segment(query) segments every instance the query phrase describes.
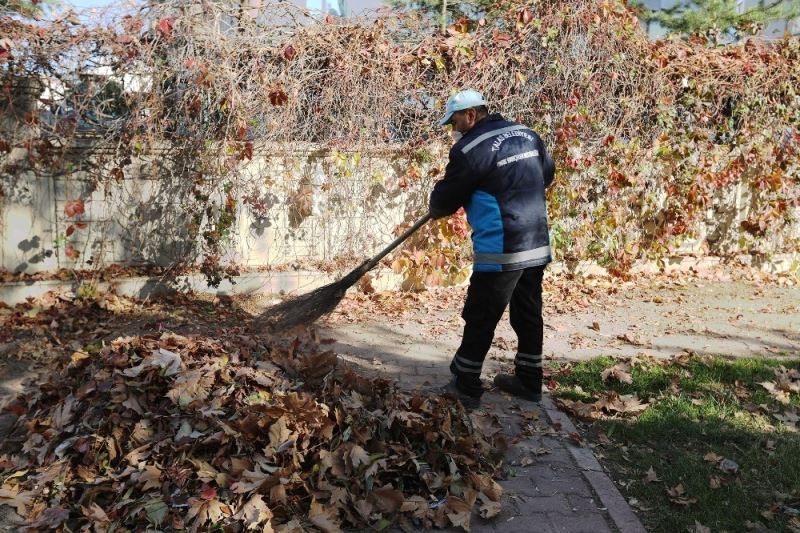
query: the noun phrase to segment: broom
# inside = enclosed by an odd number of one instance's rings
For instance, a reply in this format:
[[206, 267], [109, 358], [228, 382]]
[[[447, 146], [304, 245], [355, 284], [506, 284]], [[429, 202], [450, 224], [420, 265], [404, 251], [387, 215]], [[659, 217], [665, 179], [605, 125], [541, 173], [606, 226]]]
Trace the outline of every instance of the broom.
[[261, 317], [268, 325], [272, 331], [287, 329], [302, 324], [308, 324], [333, 311], [342, 299], [347, 290], [369, 271], [376, 266], [378, 262], [407, 239], [423, 225], [432, 218], [430, 214], [426, 214], [416, 222], [406, 231], [375, 256], [368, 260], [339, 280], [302, 295], [286, 300], [267, 309]]

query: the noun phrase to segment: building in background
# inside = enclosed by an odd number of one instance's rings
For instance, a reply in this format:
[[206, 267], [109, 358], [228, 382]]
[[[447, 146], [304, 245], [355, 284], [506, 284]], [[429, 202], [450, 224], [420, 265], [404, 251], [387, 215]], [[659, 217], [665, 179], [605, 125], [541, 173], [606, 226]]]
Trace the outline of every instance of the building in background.
[[373, 11], [387, 7], [387, 4], [381, 0], [285, 0], [296, 5], [307, 8], [311, 12], [326, 15], [328, 14], [347, 17], [360, 15], [366, 12]]
[[[779, 39], [783, 37], [786, 32], [792, 35], [800, 35], [800, 17], [790, 20], [782, 20], [769, 22], [760, 34], [767, 39]], [[649, 9], [653, 11], [670, 9], [683, 3], [689, 3], [689, 0], [643, 0], [642, 4]], [[743, 13], [755, 7], [772, 4], [772, 0], [736, 0], [736, 8], [739, 13]], [[666, 35], [667, 30], [656, 21], [644, 23], [649, 36], [654, 39], [661, 38]], [[788, 5], [788, 1], [784, 0], [784, 3]]]

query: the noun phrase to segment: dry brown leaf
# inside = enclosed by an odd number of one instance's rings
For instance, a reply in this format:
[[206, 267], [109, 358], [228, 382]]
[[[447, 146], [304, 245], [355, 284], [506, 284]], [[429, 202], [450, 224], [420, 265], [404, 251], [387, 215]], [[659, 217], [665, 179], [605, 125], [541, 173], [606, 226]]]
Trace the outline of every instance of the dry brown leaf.
[[313, 501], [310, 506], [308, 517], [312, 524], [320, 528], [325, 533], [339, 533], [341, 530], [337, 510], [332, 507], [327, 507], [315, 501]]
[[405, 500], [402, 492], [393, 488], [391, 484], [386, 484], [386, 485], [371, 492], [371, 498], [381, 512], [392, 513], [397, 512], [401, 507]]
[[482, 518], [486, 519], [490, 519], [496, 516], [501, 512], [502, 508], [502, 503], [488, 500], [483, 502], [479, 508], [479, 513]]
[[193, 402], [206, 400], [215, 381], [215, 375], [202, 369], [193, 369], [181, 373], [175, 381], [172, 389], [167, 393], [167, 397], [176, 404], [184, 407], [189, 405]]
[[470, 417], [475, 425], [484, 436], [488, 438], [493, 436], [502, 431], [502, 427], [499, 423], [496, 416], [490, 414], [485, 412], [475, 412], [470, 413]]
[[789, 392], [774, 382], [760, 382], [759, 384], [767, 390], [774, 399], [781, 403], [785, 405], [789, 404], [791, 400], [789, 394]]
[[362, 499], [355, 502], [354, 506], [356, 510], [359, 514], [366, 522], [370, 522], [370, 516], [374, 509], [374, 505], [367, 501]]
[[620, 362], [606, 369], [601, 372], [601, 379], [606, 382], [609, 378], [614, 379], [622, 383], [631, 384], [633, 381], [631, 374], [630, 375], [631, 366], [629, 362]]
[[685, 506], [689, 506], [697, 502], [697, 499], [686, 495], [685, 490], [682, 484], [679, 484], [674, 487], [666, 489], [668, 494], [670, 502], [671, 502], [677, 505]]
[[30, 526], [34, 528], [40, 528], [55, 529], [63, 523], [68, 518], [70, 514], [68, 510], [60, 507], [50, 507], [46, 509], [31, 522]]
[[85, 517], [94, 522], [95, 529], [98, 529], [98, 525], [103, 526], [108, 525], [111, 521], [105, 512], [97, 503], [93, 502], [88, 508], [81, 506], [81, 511]]
[[274, 504], [276, 503], [280, 503], [284, 504], [287, 503], [288, 499], [285, 486], [281, 484], [273, 486], [270, 490], [270, 502]]
[[470, 526], [471, 512], [467, 511], [462, 512], [452, 513], [447, 513], [447, 516], [452, 526], [461, 528], [465, 531], [470, 532]]
[[590, 421], [601, 417], [602, 415], [596, 408], [596, 404], [589, 404], [579, 401], [575, 401], [563, 398], [557, 398], [555, 402], [558, 406], [581, 419]]
[[595, 405], [598, 409], [604, 410], [611, 414], [632, 415], [637, 415], [646, 410], [649, 404], [640, 400], [636, 394], [624, 395], [620, 395], [613, 391], [608, 391], [601, 394]]
[[206, 483], [208, 483], [215, 480], [220, 473], [212, 466], [204, 460], [193, 458], [188, 459], [195, 467], [195, 473], [200, 480]]
[[147, 443], [130, 451], [129, 453], [125, 455], [124, 459], [133, 466], [137, 466], [141, 461], [147, 458], [150, 454], [147, 448], [150, 448], [151, 444]]
[[235, 519], [243, 521], [247, 529], [255, 529], [263, 523], [268, 522], [273, 516], [273, 514], [267, 505], [263, 500], [261, 495], [255, 494], [242, 506], [234, 517]]
[[410, 513], [416, 518], [422, 518], [428, 514], [430, 509], [428, 501], [420, 496], [413, 496], [404, 500], [404, 501], [399, 512]]
[[351, 450], [349, 456], [350, 456], [353, 468], [356, 469], [361, 465], [369, 465], [371, 462], [369, 454], [359, 445], [354, 445]]
[[200, 498], [192, 498], [189, 504], [190, 506], [186, 516], [186, 521], [189, 522], [196, 520], [195, 526], [201, 526], [209, 522], [215, 523], [220, 520], [227, 507], [216, 498], [207, 500]]
[[161, 471], [156, 465], [146, 465], [143, 470], [139, 475], [137, 481], [139, 483], [143, 483], [141, 489], [143, 493], [150, 489], [157, 489], [161, 487], [160, 479], [161, 475]]
[[3, 485], [0, 489], [0, 505], [7, 505], [13, 507], [19, 515], [23, 517], [27, 516], [27, 507], [31, 504], [33, 493], [31, 492], [20, 492], [18, 487], [10, 485]]
[[503, 488], [493, 479], [489, 476], [472, 473], [470, 476], [472, 482], [479, 492], [483, 494], [491, 500], [495, 502], [500, 501], [503, 493]]
[[79, 362], [89, 358], [91, 356], [87, 353], [82, 351], [75, 351], [71, 356], [71, 362], [74, 364], [80, 363]]
[[648, 483], [658, 482], [662, 480], [657, 476], [657, 475], [653, 467], [651, 466], [646, 473], [645, 477], [643, 478], [643, 482]]
[[478, 495], [478, 500], [482, 503], [478, 509], [478, 513], [483, 518], [493, 518], [498, 515], [503, 508], [503, 506], [498, 500], [494, 500], [489, 496], [481, 492]]

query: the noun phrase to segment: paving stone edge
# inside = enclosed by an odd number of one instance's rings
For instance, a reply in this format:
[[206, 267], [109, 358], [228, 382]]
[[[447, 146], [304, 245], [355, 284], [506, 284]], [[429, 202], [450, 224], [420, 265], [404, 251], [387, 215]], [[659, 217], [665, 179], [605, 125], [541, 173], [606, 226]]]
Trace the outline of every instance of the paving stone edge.
[[[620, 533], [647, 533], [639, 518], [633, 511], [616, 486], [602, 468], [591, 449], [567, 443], [566, 446], [581, 472], [606, 509], [614, 525]], [[566, 414], [558, 410], [548, 396], [544, 396], [540, 405], [545, 411], [551, 422], [560, 424], [563, 431], [567, 433], [578, 433], [575, 426]]]

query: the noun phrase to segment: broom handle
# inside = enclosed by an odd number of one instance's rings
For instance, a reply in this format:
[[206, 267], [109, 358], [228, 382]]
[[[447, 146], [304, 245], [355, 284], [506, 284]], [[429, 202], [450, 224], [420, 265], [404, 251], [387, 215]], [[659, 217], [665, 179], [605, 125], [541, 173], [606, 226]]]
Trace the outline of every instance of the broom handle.
[[422, 226], [432, 218], [431, 214], [428, 213], [417, 221], [406, 231], [375, 256], [362, 265], [364, 272], [368, 271], [375, 267], [381, 259], [382, 259], [407, 239]]

